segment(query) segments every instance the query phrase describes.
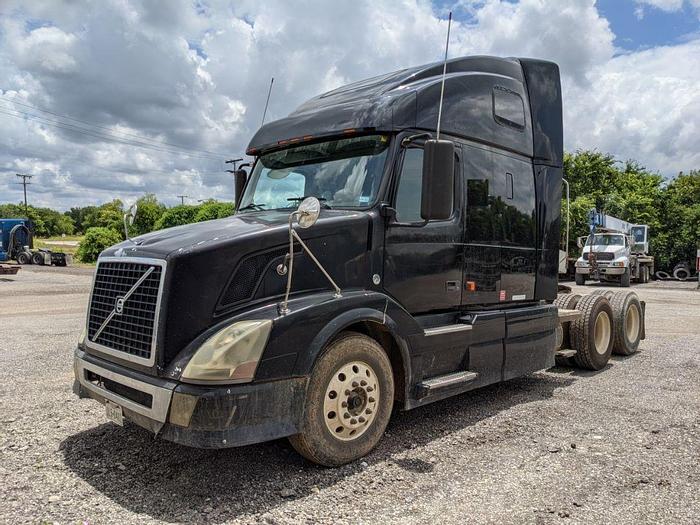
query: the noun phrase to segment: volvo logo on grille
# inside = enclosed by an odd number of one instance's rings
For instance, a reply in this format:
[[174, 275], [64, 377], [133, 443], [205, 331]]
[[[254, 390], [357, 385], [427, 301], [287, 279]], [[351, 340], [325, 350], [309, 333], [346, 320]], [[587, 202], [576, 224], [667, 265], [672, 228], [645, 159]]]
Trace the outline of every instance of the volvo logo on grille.
[[125, 300], [124, 297], [117, 297], [116, 301], [115, 302], [114, 310], [117, 315], [121, 315], [123, 312]]

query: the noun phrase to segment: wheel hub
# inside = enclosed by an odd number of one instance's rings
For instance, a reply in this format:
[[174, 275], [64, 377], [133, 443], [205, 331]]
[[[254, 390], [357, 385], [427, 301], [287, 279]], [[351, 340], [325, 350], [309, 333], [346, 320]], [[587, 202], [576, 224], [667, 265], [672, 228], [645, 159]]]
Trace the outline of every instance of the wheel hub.
[[327, 428], [336, 438], [347, 441], [355, 439], [364, 433], [374, 420], [380, 396], [376, 374], [370, 366], [364, 362], [356, 361], [341, 366], [334, 374], [329, 382], [324, 399], [324, 417]]

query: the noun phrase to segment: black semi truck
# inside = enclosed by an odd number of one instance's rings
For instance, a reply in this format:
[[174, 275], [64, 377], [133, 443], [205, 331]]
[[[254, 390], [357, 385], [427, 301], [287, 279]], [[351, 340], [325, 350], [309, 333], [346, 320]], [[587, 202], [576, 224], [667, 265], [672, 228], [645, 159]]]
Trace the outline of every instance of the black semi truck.
[[557, 64], [533, 59], [464, 57], [441, 63], [407, 69], [346, 86], [309, 100], [286, 118], [262, 126], [246, 151], [256, 159], [249, 175], [238, 171], [237, 213], [232, 217], [145, 234], [105, 250], [98, 259], [85, 330], [75, 353], [75, 393], [104, 402], [108, 418], [121, 424], [125, 418], [169, 440], [195, 447], [222, 448], [286, 437], [303, 456], [322, 465], [339, 465], [366, 455], [379, 442], [394, 408], [410, 410], [476, 388], [551, 367], [556, 361], [593, 369], [604, 368], [612, 352], [633, 353], [644, 334], [643, 304], [632, 294], [559, 295], [557, 282], [563, 147], [560, 79]]

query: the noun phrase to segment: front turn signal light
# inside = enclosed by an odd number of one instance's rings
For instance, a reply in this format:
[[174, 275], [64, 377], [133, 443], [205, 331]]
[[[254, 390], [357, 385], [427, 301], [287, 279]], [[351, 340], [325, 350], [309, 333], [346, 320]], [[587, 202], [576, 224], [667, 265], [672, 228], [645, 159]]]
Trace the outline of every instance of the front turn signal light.
[[185, 368], [181, 376], [182, 381], [230, 383], [240, 383], [252, 381], [259, 361], [268, 339], [272, 325], [272, 320], [251, 320], [236, 322], [224, 328], [206, 340], [196, 352]]

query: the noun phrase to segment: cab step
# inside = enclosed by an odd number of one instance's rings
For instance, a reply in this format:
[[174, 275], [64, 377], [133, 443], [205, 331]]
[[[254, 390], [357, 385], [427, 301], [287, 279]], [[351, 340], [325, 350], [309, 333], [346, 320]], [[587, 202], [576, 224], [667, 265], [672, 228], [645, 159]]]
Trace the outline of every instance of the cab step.
[[467, 371], [459, 371], [431, 378], [423, 381], [417, 385], [417, 389], [416, 398], [421, 399], [438, 391], [447, 388], [463, 385], [474, 381], [478, 376], [477, 372]]

